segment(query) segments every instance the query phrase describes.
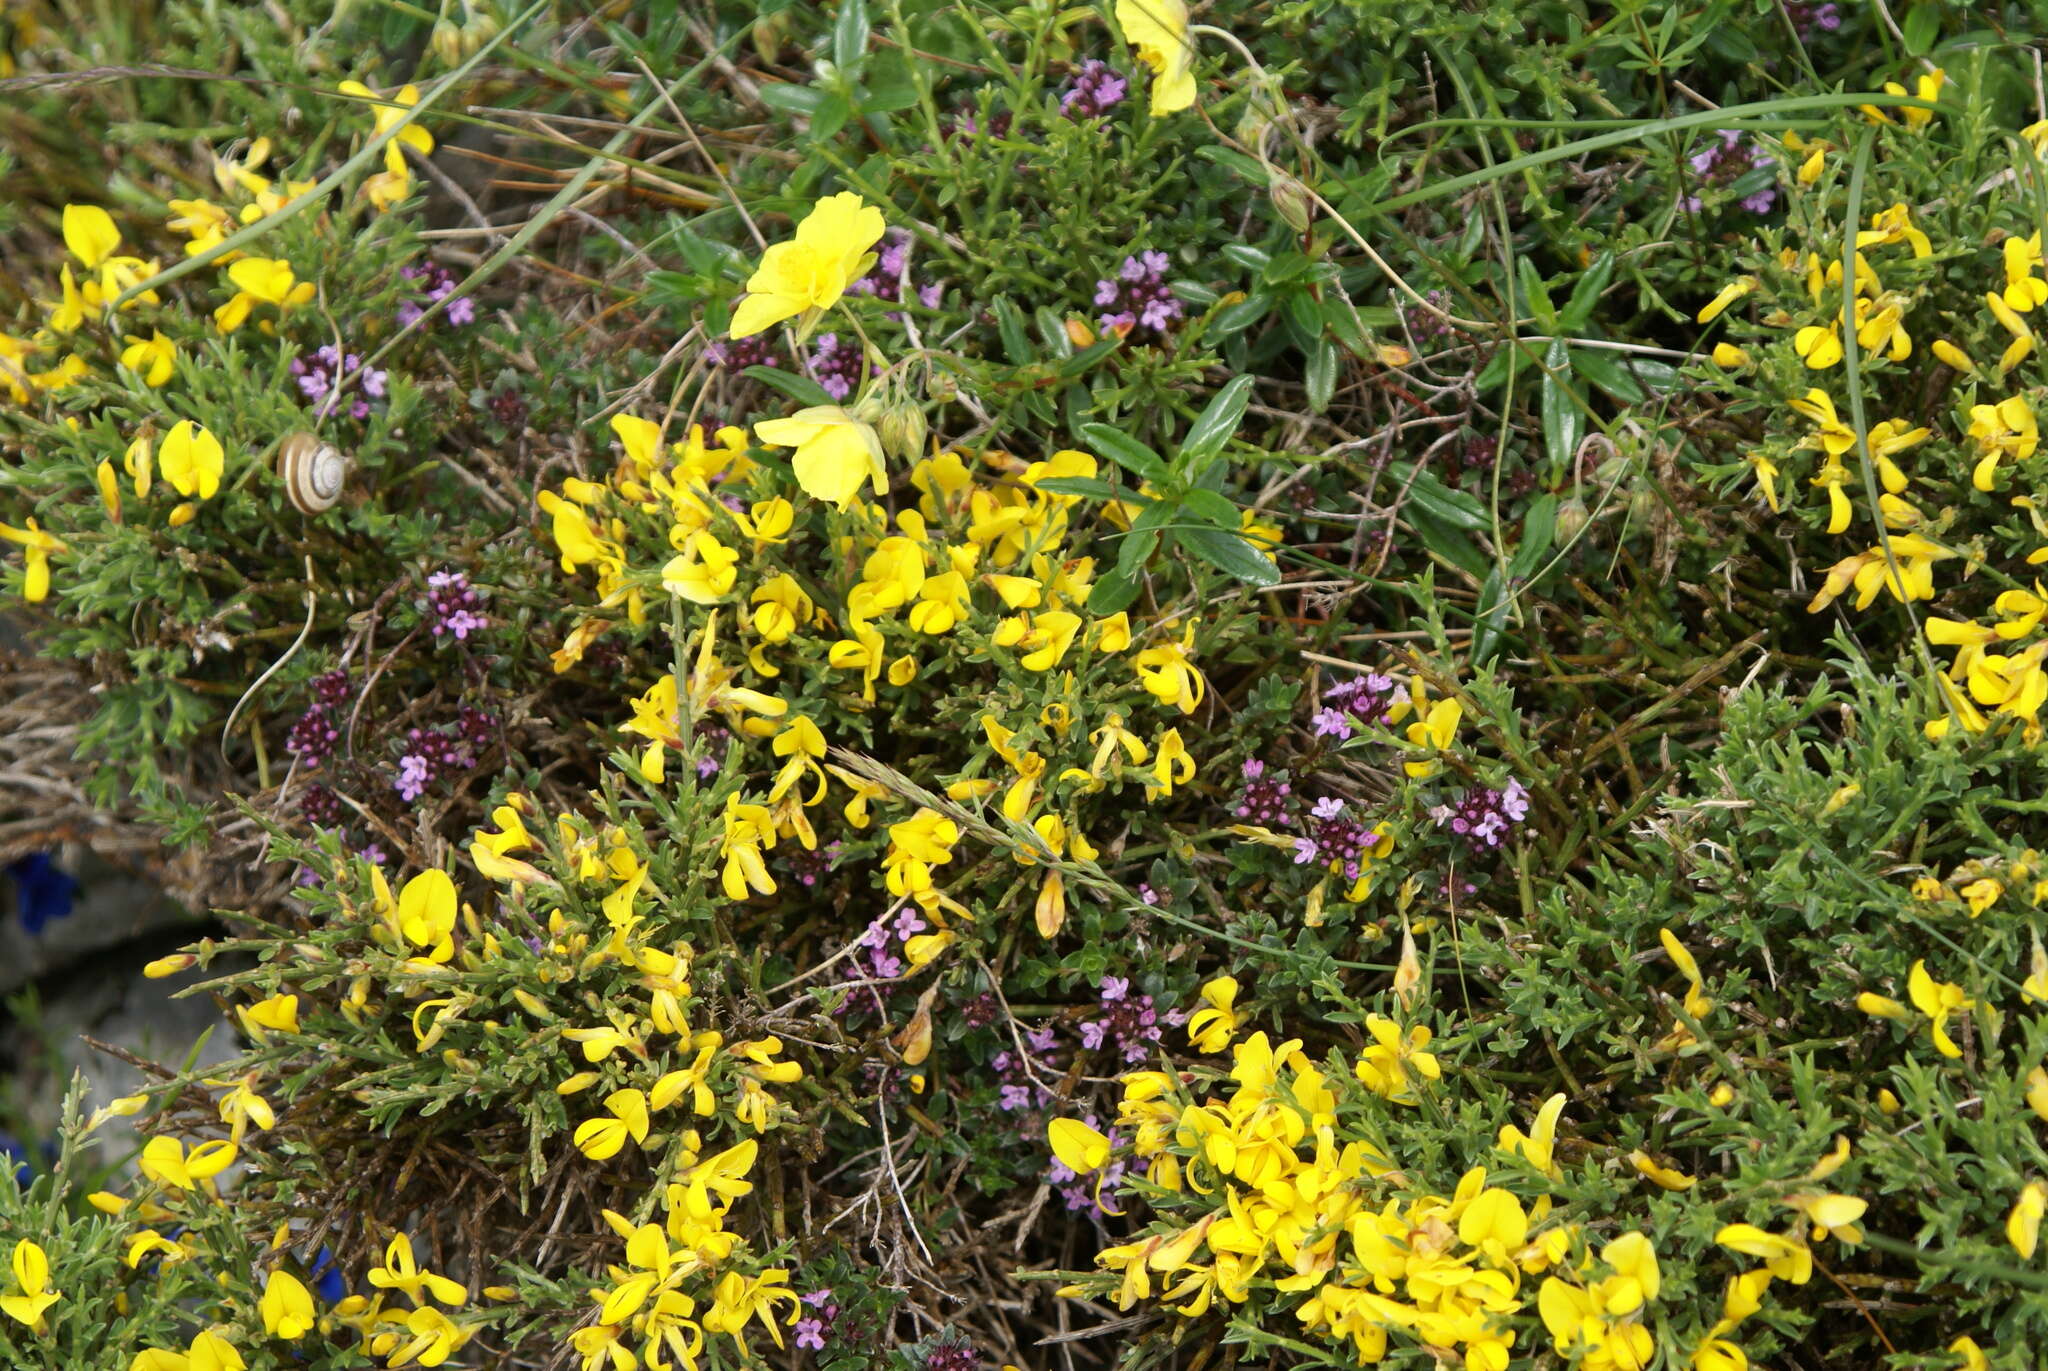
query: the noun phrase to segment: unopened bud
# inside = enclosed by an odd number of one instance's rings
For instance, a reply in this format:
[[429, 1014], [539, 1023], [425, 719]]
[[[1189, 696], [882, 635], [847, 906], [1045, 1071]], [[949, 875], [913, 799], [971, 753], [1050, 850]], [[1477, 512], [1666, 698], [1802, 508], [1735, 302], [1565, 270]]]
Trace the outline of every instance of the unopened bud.
[[1555, 534], [1558, 542], [1568, 544], [1577, 538], [1590, 521], [1590, 513], [1584, 501], [1578, 495], [1573, 495], [1558, 506], [1555, 517]]
[[914, 461], [922, 456], [928, 429], [926, 417], [921, 406], [906, 398], [885, 409], [878, 427], [878, 433], [886, 449], [907, 460]]
[[143, 975], [149, 979], [163, 979], [180, 973], [192, 967], [198, 962], [194, 955], [181, 953], [164, 957], [151, 961], [143, 969]]
[[478, 11], [462, 27], [463, 52], [465, 57], [472, 55], [485, 44], [495, 38], [501, 30], [501, 25], [494, 15]]
[[1276, 211], [1285, 222], [1298, 233], [1307, 233], [1313, 218], [1313, 206], [1306, 188], [1297, 178], [1274, 170], [1269, 181], [1269, 197]]
[[437, 58], [445, 65], [452, 66], [459, 64], [463, 57], [463, 31], [449, 19], [443, 18], [434, 25], [430, 39], [430, 45]]

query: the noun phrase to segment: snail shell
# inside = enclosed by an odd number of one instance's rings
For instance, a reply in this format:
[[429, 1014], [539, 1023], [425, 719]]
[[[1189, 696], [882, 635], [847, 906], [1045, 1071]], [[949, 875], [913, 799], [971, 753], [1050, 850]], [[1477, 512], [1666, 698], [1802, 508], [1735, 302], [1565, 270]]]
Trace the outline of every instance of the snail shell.
[[291, 504], [304, 514], [316, 515], [333, 507], [339, 499], [351, 467], [350, 459], [334, 446], [307, 432], [294, 432], [282, 440], [277, 459], [277, 469]]

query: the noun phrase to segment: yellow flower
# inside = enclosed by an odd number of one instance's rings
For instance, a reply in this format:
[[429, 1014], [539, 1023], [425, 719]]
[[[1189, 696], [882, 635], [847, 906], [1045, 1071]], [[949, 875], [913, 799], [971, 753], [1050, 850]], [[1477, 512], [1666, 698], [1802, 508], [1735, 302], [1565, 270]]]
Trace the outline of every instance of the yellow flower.
[[0, 1311], [34, 1331], [42, 1331], [45, 1312], [62, 1298], [61, 1292], [48, 1287], [49, 1269], [46, 1252], [34, 1242], [22, 1240], [16, 1243], [12, 1253], [11, 1266], [17, 1294], [0, 1297]]
[[768, 1330], [778, 1349], [784, 1345], [776, 1315], [777, 1303], [786, 1302], [792, 1321], [800, 1304], [798, 1297], [786, 1287], [789, 1279], [786, 1270], [775, 1267], [749, 1279], [736, 1271], [727, 1271], [714, 1288], [712, 1305], [704, 1314], [702, 1325], [705, 1330], [727, 1333], [738, 1343], [743, 1360], [750, 1356], [744, 1336], [744, 1328], [750, 1320], [758, 1319]]
[[1739, 277], [1722, 288], [1712, 300], [1699, 311], [1695, 321], [1702, 324], [1711, 322], [1737, 301], [1757, 288], [1758, 283], [1755, 277]]
[[180, 421], [165, 437], [159, 457], [159, 466], [164, 479], [182, 496], [208, 500], [217, 493], [224, 468], [224, 450], [219, 440], [207, 429], [190, 419]]
[[259, 1312], [267, 1331], [273, 1336], [294, 1342], [313, 1328], [316, 1320], [312, 1297], [306, 1286], [291, 1274], [276, 1269], [268, 1275], [259, 1304]]
[[0, 523], [0, 539], [21, 545], [24, 549], [24, 601], [37, 604], [47, 598], [50, 586], [50, 555], [68, 550], [63, 542], [39, 528], [35, 519], [27, 518], [23, 529]]
[[886, 495], [889, 485], [883, 462], [883, 447], [874, 429], [842, 406], [830, 405], [806, 408], [785, 419], [762, 421], [753, 426], [757, 440], [766, 446], [795, 448], [792, 464], [799, 485], [808, 495], [844, 509], [869, 480], [876, 496]]
[[243, 258], [228, 266], [226, 275], [237, 292], [227, 303], [216, 309], [213, 316], [218, 330], [224, 334], [235, 332], [244, 324], [257, 304], [268, 304], [282, 312], [310, 301], [316, 292], [313, 282], [295, 282], [295, 275], [290, 263], [281, 259]]
[[[1441, 752], [1451, 746], [1463, 713], [1462, 703], [1452, 697], [1432, 703], [1422, 718], [1407, 727], [1406, 736], [1410, 746], [1423, 750]], [[1427, 777], [1440, 769], [1440, 762], [1434, 757], [1404, 762], [1404, 769], [1410, 777]], [[1419, 683], [1416, 689], [1419, 698], [1420, 690]]]
[[711, 532], [700, 530], [690, 535], [684, 552], [671, 559], [663, 568], [662, 583], [671, 593], [697, 604], [715, 604], [727, 597], [736, 583], [738, 551], [725, 547]]
[[[1911, 95], [1921, 100], [1935, 103], [1945, 82], [1945, 72], [1937, 68], [1917, 77]], [[1935, 110], [1909, 107], [1900, 111], [1900, 119], [1909, 130], [1922, 130], [1933, 119]], [[1876, 106], [1859, 106], [1862, 113], [1879, 122], [1892, 123], [1890, 115]], [[1905, 86], [1896, 82], [1886, 82], [1881, 89], [1886, 93], [1906, 97], [1909, 93]]]
[[1234, 1008], [1235, 998], [1239, 987], [1235, 977], [1223, 976], [1212, 979], [1201, 987], [1200, 996], [1207, 1006], [1194, 1012], [1186, 1023], [1189, 1040], [1200, 1051], [1206, 1053], [1220, 1053], [1228, 1047], [1240, 1020]]
[[1951, 1059], [1962, 1056], [1961, 1048], [1951, 1039], [1946, 1030], [1946, 1024], [1951, 1013], [1972, 1009], [1975, 1002], [1967, 997], [1959, 985], [1935, 981], [1926, 970], [1924, 962], [1916, 959], [1909, 974], [1909, 997], [1916, 1008], [1931, 1019], [1930, 1034], [1938, 1052]]
[[107, 211], [97, 206], [77, 204], [65, 205], [62, 215], [62, 231], [66, 246], [88, 271], [96, 270], [113, 255], [120, 242], [120, 235]]
[[152, 338], [146, 340], [134, 335], [126, 335], [127, 346], [121, 356], [121, 364], [142, 375], [147, 385], [153, 388], [159, 388], [166, 384], [173, 374], [176, 355], [176, 344], [159, 329], [155, 331]]
[[1994, 405], [1984, 404], [1971, 406], [1968, 434], [1977, 444], [1981, 457], [1973, 469], [1972, 482], [1976, 489], [1987, 493], [1993, 490], [1998, 466], [2002, 457], [2019, 463], [2032, 456], [2039, 447], [2039, 432], [2035, 415], [2024, 396], [2011, 396]]
[[[405, 118], [405, 111], [417, 104], [420, 93], [414, 84], [403, 85], [388, 101], [378, 99], [375, 92], [360, 82], [351, 80], [340, 83], [338, 90], [343, 94], [373, 101], [374, 135], [381, 135]], [[424, 156], [431, 153], [435, 145], [432, 136], [415, 121], [399, 131], [384, 148], [384, 160], [387, 173], [395, 177], [404, 177], [408, 170], [400, 145], [410, 146]]]
[[2039, 1181], [2032, 1181], [2023, 1187], [2006, 1223], [2006, 1233], [2009, 1243], [2023, 1260], [2031, 1260], [2036, 1252], [2044, 1212], [2048, 1212], [2048, 1186]]
[[467, 1291], [461, 1284], [418, 1266], [408, 1235], [400, 1231], [391, 1238], [384, 1252], [384, 1265], [368, 1270], [368, 1281], [374, 1288], [404, 1292], [417, 1303], [423, 1304], [429, 1296], [452, 1307], [459, 1307], [467, 1301]]
[[1556, 1128], [1567, 1100], [1566, 1095], [1560, 1092], [1549, 1097], [1536, 1115], [1531, 1134], [1524, 1134], [1517, 1126], [1509, 1125], [1501, 1129], [1497, 1145], [1499, 1150], [1523, 1157], [1533, 1166], [1554, 1178], [1561, 1174], [1554, 1162], [1554, 1148]]
[[1183, 714], [1192, 714], [1200, 704], [1206, 692], [1207, 680], [1192, 662], [1194, 624], [1189, 622], [1178, 642], [1170, 640], [1143, 650], [1136, 657], [1134, 667], [1146, 691], [1157, 699], [1180, 710]]
[[236, 1144], [222, 1139], [199, 1144], [188, 1154], [177, 1140], [169, 1137], [155, 1137], [146, 1142], [137, 1165], [145, 1177], [171, 1189], [182, 1191], [192, 1189], [216, 1175], [232, 1163], [237, 1153]]
[[1149, 111], [1157, 117], [1190, 107], [1195, 101], [1197, 89], [1192, 70], [1194, 51], [1189, 34], [1189, 11], [1183, 0], [1117, 0], [1116, 21], [1141, 62], [1154, 73]]
[[397, 909], [397, 929], [405, 940], [413, 946], [426, 949], [425, 960], [436, 964], [448, 962], [453, 954], [452, 937], [457, 915], [457, 894], [452, 880], [446, 872], [437, 868], [422, 872], [410, 879], [400, 891]]
[[873, 261], [871, 250], [886, 230], [881, 210], [867, 205], [854, 192], [843, 192], [819, 200], [797, 229], [793, 240], [768, 246], [758, 267], [747, 283], [748, 294], [735, 311], [728, 335], [736, 340], [751, 336], [787, 318], [798, 317], [798, 341], [808, 337], [825, 310], [831, 308]]
[[1055, 1155], [1061, 1163], [1078, 1176], [1090, 1174], [1103, 1166], [1108, 1160], [1110, 1153], [1110, 1141], [1105, 1135], [1079, 1120], [1059, 1118], [1048, 1124], [1048, 1139]]

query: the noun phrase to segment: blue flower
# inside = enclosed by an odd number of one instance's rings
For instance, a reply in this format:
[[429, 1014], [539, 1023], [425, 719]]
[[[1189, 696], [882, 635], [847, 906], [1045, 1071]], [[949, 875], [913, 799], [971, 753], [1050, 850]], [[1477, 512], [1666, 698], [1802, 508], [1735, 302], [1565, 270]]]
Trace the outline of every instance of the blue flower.
[[39, 934], [50, 921], [67, 917], [72, 911], [78, 884], [71, 876], [59, 868], [48, 853], [34, 853], [20, 859], [5, 869], [16, 882], [18, 911], [25, 930], [32, 935]]

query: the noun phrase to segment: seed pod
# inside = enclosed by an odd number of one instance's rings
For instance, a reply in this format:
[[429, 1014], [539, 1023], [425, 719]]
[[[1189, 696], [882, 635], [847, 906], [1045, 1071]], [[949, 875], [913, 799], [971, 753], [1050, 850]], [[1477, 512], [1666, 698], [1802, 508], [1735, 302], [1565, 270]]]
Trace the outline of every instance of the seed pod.
[[317, 515], [334, 506], [339, 499], [351, 466], [350, 460], [335, 447], [310, 433], [296, 432], [284, 438], [277, 456], [278, 474], [294, 507], [307, 515]]

